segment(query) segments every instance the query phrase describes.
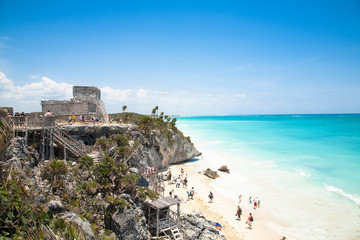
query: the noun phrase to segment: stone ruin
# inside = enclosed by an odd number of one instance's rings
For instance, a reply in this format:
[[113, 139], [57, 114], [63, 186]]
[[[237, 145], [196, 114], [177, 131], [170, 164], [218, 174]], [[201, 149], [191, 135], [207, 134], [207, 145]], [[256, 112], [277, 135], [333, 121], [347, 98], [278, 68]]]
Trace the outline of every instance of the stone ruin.
[[101, 93], [100, 89], [96, 87], [86, 86], [73, 86], [73, 98], [69, 100], [51, 100], [41, 101], [42, 108], [42, 112], [47, 112], [49, 111], [56, 116], [59, 117], [63, 116], [65, 118], [73, 114], [77, 116], [84, 115], [87, 119], [91, 119], [92, 116], [98, 117], [101, 120], [108, 122], [108, 117], [105, 106], [101, 98]]

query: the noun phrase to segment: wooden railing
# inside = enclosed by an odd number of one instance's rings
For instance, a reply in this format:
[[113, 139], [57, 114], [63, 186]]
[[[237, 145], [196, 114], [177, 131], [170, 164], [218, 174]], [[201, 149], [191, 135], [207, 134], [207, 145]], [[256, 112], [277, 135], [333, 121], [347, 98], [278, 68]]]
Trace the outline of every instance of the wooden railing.
[[88, 151], [88, 149], [86, 145], [80, 141], [75, 140], [73, 137], [63, 130], [55, 123], [54, 126], [54, 135], [57, 140], [61, 142], [64, 146], [75, 154], [75, 155], [80, 156], [85, 155]]
[[[159, 230], [162, 231], [169, 229], [177, 225], [177, 213], [171, 210], [169, 210], [169, 214], [159, 219]], [[156, 213], [152, 213], [151, 215], [150, 213], [150, 225], [155, 228], [157, 227]]]
[[16, 117], [12, 117], [11, 119], [14, 125], [14, 128], [17, 129], [39, 128], [49, 128], [54, 127], [55, 123], [55, 117], [53, 116], [20, 116]]

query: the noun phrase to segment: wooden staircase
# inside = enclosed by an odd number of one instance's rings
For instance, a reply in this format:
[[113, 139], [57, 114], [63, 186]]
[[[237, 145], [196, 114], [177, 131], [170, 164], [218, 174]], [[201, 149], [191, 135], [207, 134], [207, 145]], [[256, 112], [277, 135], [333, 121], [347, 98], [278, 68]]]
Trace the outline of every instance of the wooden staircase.
[[182, 234], [180, 232], [177, 226], [175, 226], [170, 228], [169, 228], [161, 232], [163, 234], [159, 237], [161, 237], [167, 240], [183, 240]]
[[170, 230], [174, 239], [177, 240], [183, 240], [182, 236], [177, 226], [170, 229]]
[[55, 124], [54, 129], [54, 140], [59, 144], [63, 145], [65, 148], [76, 156], [79, 157], [87, 154], [87, 148], [85, 144], [75, 139], [70, 135], [66, 132], [60, 128], [58, 124]]

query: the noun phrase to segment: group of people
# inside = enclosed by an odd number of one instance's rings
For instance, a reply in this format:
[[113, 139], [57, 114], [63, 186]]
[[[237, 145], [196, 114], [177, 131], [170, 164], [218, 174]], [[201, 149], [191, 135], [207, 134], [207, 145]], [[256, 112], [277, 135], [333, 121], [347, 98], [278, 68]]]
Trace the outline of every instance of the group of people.
[[[179, 176], [174, 179], [174, 181], [172, 181], [172, 175], [170, 167], [168, 171], [165, 175], [164, 175], [169, 183], [170, 185], [170, 183], [175, 181], [175, 186], [176, 188], [180, 188], [182, 183], [183, 188], [187, 188], [188, 184], [188, 175], [186, 174], [185, 173], [183, 168], [181, 168], [181, 172]], [[195, 192], [194, 187], [193, 187], [189, 190], [191, 191], [187, 191], [187, 200], [193, 199]], [[169, 192], [169, 196], [177, 198], [177, 195], [174, 194], [174, 189], [171, 189], [173, 190]]]
[[[259, 200], [255, 197], [253, 200], [251, 196], [249, 198], [249, 204], [254, 204], [254, 210], [255, 210], [260, 207], [260, 200]], [[254, 220], [252, 213], [249, 213], [249, 215], [247, 219], [246, 223], [249, 227], [249, 229], [252, 229], [252, 223]], [[240, 205], [238, 205], [237, 208], [235, 215], [237, 216], [237, 219], [235, 220], [241, 220], [242, 210], [240, 206]], [[239, 203], [240, 204], [242, 200], [242, 196], [240, 193], [239, 198]]]
[[[76, 118], [75, 114], [71, 114], [73, 115], [69, 115], [68, 120], [68, 124], [75, 124], [76, 120]], [[85, 119], [86, 119], [85, 115], [81, 114], [79, 117], [79, 121], [82, 123], [85, 123]], [[92, 116], [91, 119], [93, 124], [96, 124], [94, 123], [99, 121], [99, 117]]]
[[258, 208], [260, 208], [260, 200], [259, 200], [255, 197], [253, 200], [251, 197], [250, 195], [249, 200], [249, 204], [253, 204], [254, 211], [255, 210]]

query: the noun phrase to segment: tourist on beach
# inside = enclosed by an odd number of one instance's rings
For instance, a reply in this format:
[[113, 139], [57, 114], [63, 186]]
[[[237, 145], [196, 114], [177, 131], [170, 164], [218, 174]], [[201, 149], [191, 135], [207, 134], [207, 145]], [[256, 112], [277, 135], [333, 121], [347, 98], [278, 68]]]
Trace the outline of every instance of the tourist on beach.
[[257, 206], [257, 202], [258, 201], [254, 200], [254, 210], [256, 210]]
[[170, 171], [169, 171], [167, 175], [167, 179], [170, 185], [172, 175]]
[[73, 113], [72, 117], [72, 121], [75, 125], [75, 115]]
[[260, 208], [260, 200], [259, 199], [257, 204], [258, 206], [256, 207]]
[[69, 114], [68, 120], [68, 124], [70, 124], [72, 120], [71, 114], [70, 116]]
[[242, 210], [239, 205], [237, 208], [236, 214], [235, 214], [237, 217], [236, 221], [237, 220], [241, 220]]
[[194, 187], [192, 187], [192, 189], [190, 191], [190, 196], [193, 201], [194, 191]]
[[179, 175], [176, 181], [176, 188], [180, 188], [181, 180], [180, 175]]
[[216, 225], [216, 229], [220, 231], [222, 230], [222, 228], [221, 224], [217, 222]]
[[187, 201], [191, 200], [190, 199], [190, 194], [188, 190], [187, 192], [187, 198], [188, 196]]
[[252, 202], [251, 195], [249, 198], [249, 204], [253, 203]]
[[169, 193], [170, 197], [173, 197], [174, 195], [174, 189], [172, 189]]
[[247, 221], [246, 224], [248, 224], [250, 230], [251, 228], [252, 230], [252, 223], [254, 220], [252, 214], [253, 213], [250, 213]]
[[183, 178], [184, 173], [184, 169], [182, 167], [181, 169], [181, 178]]
[[182, 182], [183, 183], [183, 187], [184, 189], [187, 185], [187, 178], [186, 176]]
[[183, 187], [187, 187], [188, 179], [187, 180], [188, 177], [186, 173], [183, 183]]
[[240, 193], [239, 198], [239, 203], [241, 203], [241, 201], [242, 195]]
[[214, 202], [213, 201], [213, 193], [210, 191], [209, 195], [210, 203]]

